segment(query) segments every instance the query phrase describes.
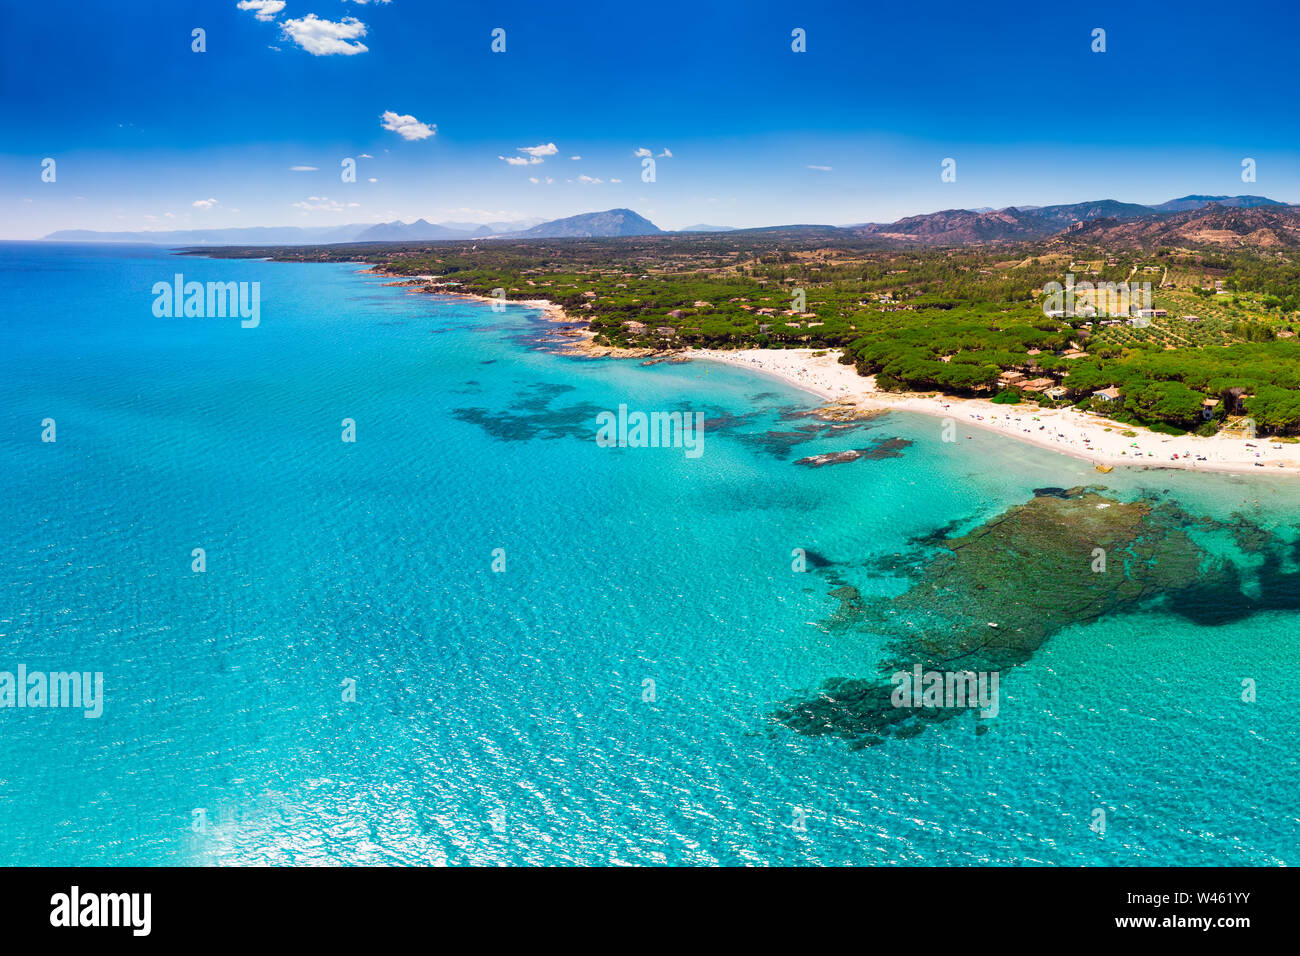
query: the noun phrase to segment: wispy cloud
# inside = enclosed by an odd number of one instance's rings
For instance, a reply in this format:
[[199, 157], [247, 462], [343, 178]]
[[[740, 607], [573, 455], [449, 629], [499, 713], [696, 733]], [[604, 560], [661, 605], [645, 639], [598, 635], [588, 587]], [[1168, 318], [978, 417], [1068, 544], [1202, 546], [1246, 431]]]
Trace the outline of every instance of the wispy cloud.
[[832, 167], [825, 165], [807, 165], [807, 169], [818, 171], [828, 172], [832, 171]]
[[381, 118], [381, 125], [383, 129], [395, 132], [408, 141], [421, 140], [436, 135], [436, 125], [419, 122], [413, 115], [404, 115], [391, 111], [385, 111]]
[[639, 158], [650, 157], [653, 155], [652, 150], [642, 147], [635, 150], [634, 155]]
[[357, 41], [358, 37], [366, 36], [367, 29], [365, 24], [353, 17], [345, 17], [339, 22], [321, 19], [314, 14], [308, 14], [305, 18], [286, 20], [282, 25], [283, 35], [314, 56], [333, 55], [352, 55], [368, 52], [368, 47]]
[[304, 165], [297, 165], [289, 167], [291, 171], [298, 172], [317, 171], [319, 167]]
[[214, 198], [207, 199], [197, 200], [192, 203], [193, 207], [198, 209], [207, 210], [212, 208], [218, 204], [218, 200]]
[[358, 207], [360, 203], [354, 202], [344, 203], [324, 197], [310, 196], [307, 200], [292, 203], [291, 206], [305, 211], [317, 210], [331, 212], [341, 212], [348, 208]]
[[498, 158], [510, 165], [515, 166], [523, 166], [540, 164], [544, 161], [538, 157], [526, 157], [522, 156], [518, 157], [509, 157], [499, 155]]
[[267, 22], [273, 20], [276, 15], [286, 7], [284, 0], [241, 0], [237, 4], [238, 9], [246, 11], [255, 11], [255, 18], [260, 21]]
[[603, 184], [603, 179], [591, 177], [583, 174], [577, 177], [578, 182], [586, 184]]

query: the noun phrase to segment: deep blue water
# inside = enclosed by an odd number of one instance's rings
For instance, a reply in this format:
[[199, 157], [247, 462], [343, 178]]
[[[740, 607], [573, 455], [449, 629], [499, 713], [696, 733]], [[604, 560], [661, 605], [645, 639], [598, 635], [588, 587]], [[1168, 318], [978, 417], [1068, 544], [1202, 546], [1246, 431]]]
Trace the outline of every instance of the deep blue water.
[[[99, 720], [72, 710], [0, 709], [0, 864], [478, 863], [969, 864], [1299, 864], [1300, 634], [1295, 613], [1271, 613], [1212, 628], [1152, 610], [1067, 629], [1002, 681], [1001, 714], [980, 737], [963, 721], [862, 751], [773, 724], [774, 705], [833, 676], [873, 674], [881, 642], [825, 626], [837, 603], [825, 574], [791, 572], [792, 548], [815, 549], [866, 594], [894, 593], [899, 584], [855, 570], [957, 520], [970, 527], [1030, 498], [1035, 487], [1103, 483], [1118, 497], [1161, 492], [1193, 512], [1222, 518], [1238, 511], [1273, 529], [1300, 519], [1300, 483], [1272, 477], [1096, 472], [1086, 464], [988, 433], [944, 445], [937, 420], [893, 413], [860, 432], [793, 443], [812, 397], [728, 366], [579, 360], [537, 347], [544, 325], [534, 310], [412, 294], [348, 266], [180, 258], [160, 250], [3, 243], [0, 255], [0, 669], [103, 671], [106, 701]], [[609, 449], [595, 443], [595, 414], [624, 404], [634, 409], [704, 410], [712, 423], [698, 460], [677, 449]], [[261, 282], [261, 326], [250, 330], [231, 318], [155, 318], [151, 286], [179, 271], [188, 279]], [[895, 437], [911, 440], [900, 456], [813, 469], [794, 465], [796, 458]], [[1240, 702], [1242, 678], [1258, 680], [1258, 701]], [[1096, 807], [1109, 813], [1105, 837], [1089, 829]], [[57, 421], [57, 442], [40, 441], [44, 418]], [[342, 419], [356, 420], [356, 443], [341, 442]], [[192, 549], [206, 549], [207, 571], [191, 571]], [[1026, 567], [1025, 588], [1049, 586]]]

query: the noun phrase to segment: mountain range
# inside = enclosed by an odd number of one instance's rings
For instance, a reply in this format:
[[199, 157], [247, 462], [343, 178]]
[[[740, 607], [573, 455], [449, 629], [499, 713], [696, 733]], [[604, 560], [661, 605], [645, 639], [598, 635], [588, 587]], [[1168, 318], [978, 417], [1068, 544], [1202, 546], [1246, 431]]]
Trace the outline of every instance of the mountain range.
[[[330, 227], [258, 227], [164, 231], [104, 232], [89, 230], [60, 230], [45, 236], [45, 240], [72, 241], [132, 242], [165, 245], [278, 245], [455, 240], [495, 237], [529, 238], [600, 237], [651, 235], [664, 231], [653, 223], [629, 209], [612, 209], [548, 221], [537, 218], [481, 224], [456, 222], [432, 223], [422, 218], [409, 223], [398, 220], [375, 224], [352, 224]], [[686, 230], [695, 232], [723, 231], [729, 228], [700, 225]]]
[[1062, 234], [1064, 238], [1116, 248], [1152, 247], [1159, 245], [1241, 247], [1264, 249], [1300, 247], [1300, 207], [1279, 205], [1230, 206], [1212, 203], [1196, 208], [1124, 220], [1106, 219], [1076, 223]]
[[60, 230], [43, 237], [47, 240], [129, 242], [169, 245], [248, 245], [323, 244], [374, 241], [418, 241], [444, 239], [466, 239], [515, 234], [544, 222], [540, 217], [516, 221], [480, 224], [459, 222], [431, 223], [423, 218], [406, 224], [398, 220], [385, 223], [357, 223], [324, 227], [243, 227], [196, 230], [107, 232], [89, 230]]
[[[1074, 204], [975, 209], [952, 209], [900, 219], [892, 223], [866, 223], [849, 226], [787, 225], [744, 230], [702, 224], [685, 228], [680, 233], [814, 231], [854, 236], [890, 244], [957, 245], [1045, 239], [1058, 236], [1104, 244], [1187, 244], [1273, 246], [1300, 246], [1300, 208], [1264, 197], [1189, 195], [1151, 206], [1108, 199]], [[486, 239], [583, 238], [659, 235], [666, 231], [630, 209], [620, 208], [543, 221], [537, 219], [480, 224], [456, 222], [434, 223], [424, 220], [324, 227], [264, 227], [162, 232], [100, 232], [88, 230], [63, 230], [46, 235], [46, 240], [146, 242], [167, 245], [274, 245]]]
[[[1258, 196], [1207, 196], [1191, 195], [1150, 206], [1110, 200], [1036, 207], [1013, 207], [984, 211], [956, 209], [905, 218], [889, 224], [870, 223], [848, 229], [857, 235], [909, 243], [940, 245], [958, 245], [998, 241], [1017, 241], [1043, 239], [1068, 231], [1081, 236], [1081, 226], [1100, 221], [1114, 222], [1141, 221], [1156, 225], [1166, 216], [1180, 213], [1194, 216], [1211, 209], [1262, 210], [1283, 210], [1285, 215], [1295, 215], [1296, 207]], [[1145, 231], [1153, 239], [1160, 231], [1158, 227]], [[1252, 216], [1238, 217], [1243, 222]]]

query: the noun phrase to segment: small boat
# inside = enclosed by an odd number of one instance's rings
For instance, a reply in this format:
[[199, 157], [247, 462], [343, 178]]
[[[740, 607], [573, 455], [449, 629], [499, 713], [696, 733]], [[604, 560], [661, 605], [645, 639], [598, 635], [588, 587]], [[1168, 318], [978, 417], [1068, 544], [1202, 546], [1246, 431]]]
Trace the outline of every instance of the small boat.
[[1113, 466], [1099, 464], [1095, 466], [1097, 471], [1107, 474], [1113, 472]]

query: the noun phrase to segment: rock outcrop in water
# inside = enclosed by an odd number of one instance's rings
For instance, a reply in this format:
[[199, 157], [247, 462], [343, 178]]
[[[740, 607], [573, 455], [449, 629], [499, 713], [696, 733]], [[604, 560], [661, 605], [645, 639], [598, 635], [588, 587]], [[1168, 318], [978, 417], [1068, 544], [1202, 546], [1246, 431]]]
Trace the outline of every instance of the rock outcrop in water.
[[812, 467], [821, 467], [827, 465], [846, 463], [862, 459], [873, 460], [902, 457], [902, 450], [913, 444], [910, 440], [899, 438], [890, 438], [877, 441], [868, 447], [820, 454], [799, 459], [794, 464]]

